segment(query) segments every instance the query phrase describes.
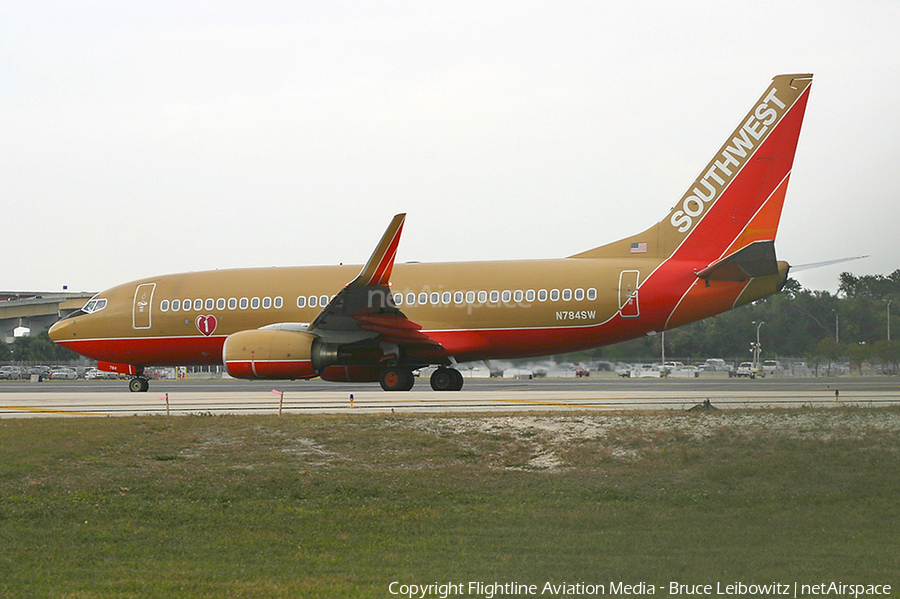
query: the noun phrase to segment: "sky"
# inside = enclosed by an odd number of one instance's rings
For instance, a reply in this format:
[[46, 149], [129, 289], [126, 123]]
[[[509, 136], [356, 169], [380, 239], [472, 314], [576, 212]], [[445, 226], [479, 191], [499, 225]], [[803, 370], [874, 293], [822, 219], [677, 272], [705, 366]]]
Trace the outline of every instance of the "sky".
[[664, 218], [776, 74], [814, 73], [814, 81], [776, 244], [779, 259], [800, 265], [868, 254], [866, 259], [794, 274], [806, 289], [836, 291], [840, 272], [887, 275], [900, 267], [900, 170], [891, 164], [900, 151], [900, 53], [897, 49], [900, 3], [892, 1], [663, 2], [453, 1], [204, 2], [0, 1], [0, 188], [3, 210], [0, 291], [94, 291], [157, 274], [229, 268], [365, 262], [394, 213], [407, 212], [398, 262], [555, 258], [570, 255], [640, 232]]

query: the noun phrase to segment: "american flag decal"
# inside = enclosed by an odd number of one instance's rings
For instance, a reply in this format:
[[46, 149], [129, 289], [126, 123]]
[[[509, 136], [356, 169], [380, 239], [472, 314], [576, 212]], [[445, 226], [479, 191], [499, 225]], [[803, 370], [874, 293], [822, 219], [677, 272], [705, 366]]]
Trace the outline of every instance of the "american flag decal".
[[647, 243], [643, 242], [638, 243], [632, 243], [630, 247], [630, 252], [634, 254], [635, 253], [647, 253]]

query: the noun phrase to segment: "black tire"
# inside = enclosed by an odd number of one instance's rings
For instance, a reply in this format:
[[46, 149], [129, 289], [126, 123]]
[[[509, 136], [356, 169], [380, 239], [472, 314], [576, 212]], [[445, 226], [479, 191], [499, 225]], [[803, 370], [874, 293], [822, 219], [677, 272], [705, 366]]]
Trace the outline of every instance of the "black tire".
[[431, 375], [431, 386], [434, 391], [459, 391], [463, 385], [463, 377], [457, 370], [449, 368], [439, 368]]
[[454, 380], [453, 383], [452, 391], [460, 391], [462, 388], [464, 383], [464, 379], [462, 375], [458, 370], [454, 369], [450, 369]]
[[132, 392], [144, 392], [148, 391], [149, 387], [149, 382], [147, 379], [136, 377], [131, 379], [129, 383], [129, 390]]
[[409, 391], [412, 387], [414, 383], [414, 377], [410, 371], [402, 368], [391, 367], [386, 369], [381, 373], [380, 382], [382, 389], [386, 391]]

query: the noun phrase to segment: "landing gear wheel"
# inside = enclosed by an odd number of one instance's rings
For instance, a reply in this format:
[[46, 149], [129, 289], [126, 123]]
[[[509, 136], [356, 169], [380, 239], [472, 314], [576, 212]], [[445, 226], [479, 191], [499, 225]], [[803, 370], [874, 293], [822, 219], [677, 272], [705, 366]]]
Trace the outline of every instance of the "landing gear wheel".
[[458, 391], [462, 388], [464, 380], [460, 372], [454, 369], [441, 367], [436, 370], [431, 376], [430, 383], [433, 390], [438, 391]]
[[413, 386], [415, 379], [410, 371], [402, 368], [392, 367], [382, 371], [380, 378], [380, 383], [383, 390], [388, 391], [409, 391]]
[[136, 377], [131, 379], [129, 383], [129, 390], [132, 392], [144, 392], [148, 391], [149, 387], [149, 382], [146, 378]]

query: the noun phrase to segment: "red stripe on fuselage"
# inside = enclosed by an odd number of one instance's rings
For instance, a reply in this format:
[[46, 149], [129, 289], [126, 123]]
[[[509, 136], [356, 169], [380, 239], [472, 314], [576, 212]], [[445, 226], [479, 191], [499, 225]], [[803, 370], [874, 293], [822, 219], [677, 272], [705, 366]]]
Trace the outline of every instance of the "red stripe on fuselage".
[[125, 364], [163, 366], [210, 365], [222, 365], [222, 348], [225, 340], [225, 336], [207, 337], [121, 338], [111, 339], [65, 340], [56, 343], [80, 354], [96, 360]]

